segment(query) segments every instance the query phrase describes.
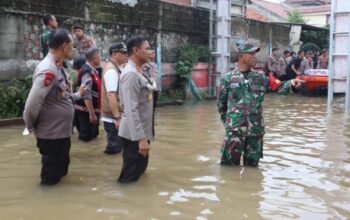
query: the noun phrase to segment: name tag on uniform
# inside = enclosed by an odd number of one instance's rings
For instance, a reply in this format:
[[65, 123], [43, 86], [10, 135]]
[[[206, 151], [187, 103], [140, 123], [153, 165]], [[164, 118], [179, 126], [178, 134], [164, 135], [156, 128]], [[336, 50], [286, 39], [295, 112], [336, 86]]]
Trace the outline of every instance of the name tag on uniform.
[[232, 89], [240, 87], [240, 83], [231, 83], [230, 86], [231, 90]]

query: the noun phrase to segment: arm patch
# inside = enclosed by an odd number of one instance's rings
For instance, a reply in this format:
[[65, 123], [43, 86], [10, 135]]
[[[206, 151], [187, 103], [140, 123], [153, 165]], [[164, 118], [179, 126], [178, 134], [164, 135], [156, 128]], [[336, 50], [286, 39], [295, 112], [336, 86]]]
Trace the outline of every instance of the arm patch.
[[45, 76], [44, 81], [44, 85], [45, 87], [50, 86], [53, 81], [55, 78], [55, 74], [51, 72], [44, 72], [44, 78]]

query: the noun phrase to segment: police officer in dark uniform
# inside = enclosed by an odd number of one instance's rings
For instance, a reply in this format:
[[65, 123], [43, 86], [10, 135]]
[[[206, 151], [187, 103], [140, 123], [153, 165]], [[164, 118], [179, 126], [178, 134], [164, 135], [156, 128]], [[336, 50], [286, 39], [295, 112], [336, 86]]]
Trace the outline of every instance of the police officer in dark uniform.
[[90, 141], [96, 138], [99, 134], [99, 121], [101, 109], [101, 80], [99, 74], [97, 70], [101, 63], [101, 56], [98, 48], [94, 47], [88, 50], [86, 54], [86, 64], [83, 65], [77, 79], [77, 86], [85, 85], [89, 88], [88, 92], [84, 95], [82, 100], [78, 100], [75, 104], [76, 114], [78, 123], [79, 139], [83, 141]]

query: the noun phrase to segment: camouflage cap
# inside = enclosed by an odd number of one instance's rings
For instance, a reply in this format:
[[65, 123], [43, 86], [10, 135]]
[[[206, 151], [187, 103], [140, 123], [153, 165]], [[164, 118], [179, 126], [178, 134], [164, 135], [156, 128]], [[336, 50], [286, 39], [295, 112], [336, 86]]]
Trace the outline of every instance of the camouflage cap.
[[246, 53], [259, 52], [260, 50], [260, 48], [258, 47], [254, 47], [254, 45], [249, 43], [244, 43], [246, 44], [243, 44], [238, 47], [237, 48], [237, 52], [240, 53]]

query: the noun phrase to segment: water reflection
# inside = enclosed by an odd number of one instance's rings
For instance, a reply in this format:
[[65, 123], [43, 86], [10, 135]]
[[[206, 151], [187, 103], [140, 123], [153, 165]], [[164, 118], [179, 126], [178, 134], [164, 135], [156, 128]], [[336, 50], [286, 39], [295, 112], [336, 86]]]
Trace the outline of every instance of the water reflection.
[[240, 167], [220, 167], [219, 149], [224, 135], [214, 102], [163, 108], [157, 110], [156, 115], [157, 140], [151, 145], [151, 157], [148, 171], [138, 183], [127, 186], [115, 184], [121, 165], [121, 155], [109, 156], [101, 154], [106, 143], [103, 135], [89, 144], [80, 143], [74, 135], [71, 154], [72, 160], [69, 175], [55, 188], [45, 188], [38, 186], [40, 163], [40, 157], [35, 147], [33, 137], [20, 135], [23, 127], [1, 128], [0, 165], [0, 184], [1, 196], [0, 205], [1, 219], [27, 219], [31, 220], [52, 219], [84, 219], [88, 220], [117, 219], [147, 219], [151, 220], [170, 219], [278, 219], [350, 219], [350, 129], [349, 118], [340, 113], [326, 114], [326, 98], [286, 97], [268, 94], [264, 105], [267, 133], [264, 140], [264, 157], [258, 169]]
[[[338, 197], [333, 197], [342, 190], [348, 198], [343, 198], [342, 202], [349, 201], [349, 188], [341, 186], [337, 180], [328, 176], [333, 173], [335, 168], [334, 165], [340, 158], [335, 155], [327, 158], [323, 156], [328, 149], [336, 150], [334, 144], [349, 138], [344, 136], [339, 138], [338, 142], [329, 142], [328, 139], [335, 136], [328, 131], [341, 128], [338, 123], [334, 124], [334, 119], [328, 118], [326, 110], [325, 101], [321, 102], [320, 98], [303, 99], [309, 103], [301, 104], [297, 97], [288, 97], [291, 104], [286, 104], [283, 102], [276, 102], [281, 98], [275, 97], [275, 99], [266, 106], [266, 120], [270, 123], [265, 140], [266, 146], [264, 153], [266, 155], [261, 166], [264, 176], [263, 185], [264, 189], [260, 194], [264, 199], [261, 203], [260, 210], [263, 217], [277, 219], [345, 219], [349, 216], [349, 212], [344, 215], [340, 214], [334, 209], [330, 208], [329, 200], [338, 200]], [[349, 177], [349, 170], [342, 170], [342, 174]], [[279, 111], [275, 109], [283, 109], [283, 111]], [[343, 123], [349, 122], [344, 119]], [[345, 144], [342, 147], [348, 148]], [[280, 112], [275, 114], [272, 112]]]

